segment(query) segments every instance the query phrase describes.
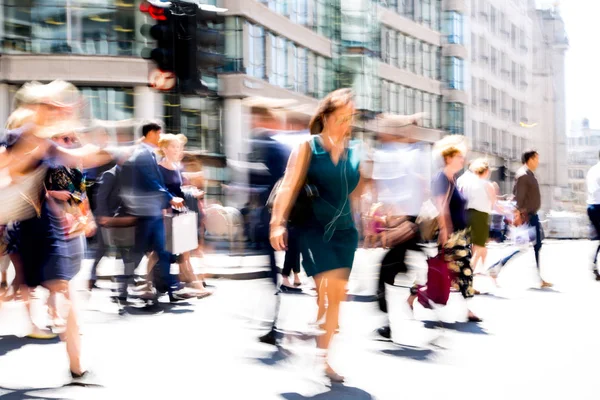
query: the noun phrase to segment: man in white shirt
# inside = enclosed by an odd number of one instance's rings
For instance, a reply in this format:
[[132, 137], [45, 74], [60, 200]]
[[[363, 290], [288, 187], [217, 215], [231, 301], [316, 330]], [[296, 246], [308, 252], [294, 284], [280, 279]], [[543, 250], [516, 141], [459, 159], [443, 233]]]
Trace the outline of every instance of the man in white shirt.
[[[600, 162], [599, 162], [591, 168], [588, 172], [586, 179], [588, 194], [588, 208], [587, 210], [589, 218], [596, 231], [596, 238], [600, 237]], [[600, 244], [595, 253], [593, 263], [593, 272], [597, 281], [600, 281], [600, 274], [597, 265], [597, 258], [600, 251]]]

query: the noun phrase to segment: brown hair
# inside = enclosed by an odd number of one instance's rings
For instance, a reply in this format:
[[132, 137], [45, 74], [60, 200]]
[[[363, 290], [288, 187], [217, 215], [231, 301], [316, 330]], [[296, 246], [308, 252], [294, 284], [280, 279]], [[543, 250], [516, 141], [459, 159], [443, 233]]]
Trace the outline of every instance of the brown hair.
[[312, 135], [318, 135], [323, 131], [325, 118], [337, 110], [337, 109], [346, 105], [353, 101], [353, 93], [351, 89], [345, 88], [336, 90], [330, 93], [324, 98], [321, 101], [315, 115], [312, 118], [309, 124], [309, 130]]
[[452, 158], [458, 154], [462, 153], [457, 147], [451, 146], [443, 150], [441, 154], [444, 160], [444, 163], [447, 164], [447, 160], [448, 158]]

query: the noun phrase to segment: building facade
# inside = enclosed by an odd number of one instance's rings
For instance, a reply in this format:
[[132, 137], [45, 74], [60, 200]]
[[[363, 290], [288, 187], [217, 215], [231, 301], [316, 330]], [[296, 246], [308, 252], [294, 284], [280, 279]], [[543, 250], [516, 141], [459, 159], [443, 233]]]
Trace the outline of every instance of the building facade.
[[600, 129], [596, 129], [590, 128], [590, 122], [587, 118], [581, 121], [572, 121], [568, 139], [568, 169], [569, 205], [568, 210], [580, 213], [586, 213], [587, 205], [587, 192], [586, 177], [589, 169], [600, 161]]
[[[217, 96], [207, 98], [155, 92], [148, 87], [148, 76], [152, 66], [140, 57], [143, 49], [151, 45], [139, 30], [150, 18], [139, 11], [140, 0], [83, 0], [76, 3], [65, 0], [0, 0], [0, 33], [2, 53], [0, 60], [0, 118], [5, 119], [11, 110], [12, 98], [20, 85], [31, 80], [67, 79], [80, 87], [89, 102], [88, 118], [96, 120], [163, 119], [169, 132], [182, 132], [189, 138], [189, 150], [202, 160], [212, 185], [211, 195], [220, 196], [220, 182], [227, 181], [226, 160], [242, 160], [248, 152], [246, 143], [250, 130], [242, 99], [253, 96], [293, 99], [311, 109], [327, 92], [340, 87], [353, 87], [362, 117], [355, 128], [358, 133], [374, 134], [380, 129], [371, 118], [381, 112], [403, 114], [424, 112], [427, 116], [414, 138], [431, 144], [446, 132], [468, 135], [476, 156], [486, 155], [494, 166], [506, 165], [515, 172], [521, 151], [530, 143], [537, 144], [535, 130], [526, 126], [537, 121], [533, 79], [534, 20], [540, 18], [530, 1], [524, 0], [207, 0], [202, 2], [228, 9], [224, 26], [227, 63], [219, 75]], [[502, 189], [508, 193], [513, 183], [509, 180]], [[541, 50], [546, 54], [552, 46], [548, 45]], [[540, 27], [541, 38], [548, 33]], [[125, 133], [134, 138], [135, 131]], [[562, 104], [553, 103], [557, 110]]]

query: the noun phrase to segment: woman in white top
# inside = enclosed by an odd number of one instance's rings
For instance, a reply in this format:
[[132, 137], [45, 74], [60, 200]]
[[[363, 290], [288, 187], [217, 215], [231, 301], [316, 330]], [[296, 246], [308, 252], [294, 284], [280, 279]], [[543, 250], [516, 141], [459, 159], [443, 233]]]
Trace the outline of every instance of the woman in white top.
[[479, 261], [485, 263], [487, 252], [486, 244], [489, 238], [490, 224], [490, 216], [496, 201], [496, 192], [493, 185], [489, 180], [491, 172], [488, 162], [484, 159], [477, 159], [471, 163], [469, 169], [471, 174], [469, 178], [462, 181], [460, 189], [467, 200], [467, 222], [471, 232], [471, 239], [473, 247], [473, 253], [472, 266], [475, 271]]

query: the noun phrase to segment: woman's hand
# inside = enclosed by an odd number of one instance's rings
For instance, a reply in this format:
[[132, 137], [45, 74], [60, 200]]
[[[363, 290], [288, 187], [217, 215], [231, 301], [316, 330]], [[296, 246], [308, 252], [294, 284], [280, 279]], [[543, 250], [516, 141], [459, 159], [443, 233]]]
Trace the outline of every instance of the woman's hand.
[[71, 194], [70, 192], [66, 190], [61, 190], [63, 191], [48, 191], [49, 195], [53, 198], [62, 201], [69, 201], [71, 198]]
[[270, 241], [271, 245], [275, 251], [283, 251], [287, 250], [287, 245], [288, 233], [286, 227], [281, 225], [271, 225], [270, 230]]

